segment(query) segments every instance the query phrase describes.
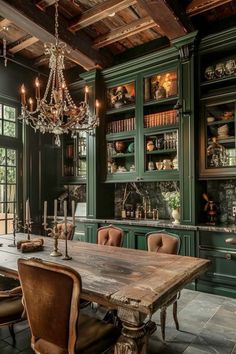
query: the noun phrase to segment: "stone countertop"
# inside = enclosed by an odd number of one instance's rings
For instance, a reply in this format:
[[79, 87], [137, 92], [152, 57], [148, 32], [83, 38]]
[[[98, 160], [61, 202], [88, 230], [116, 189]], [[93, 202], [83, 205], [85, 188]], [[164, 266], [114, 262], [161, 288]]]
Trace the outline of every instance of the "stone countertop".
[[[193, 225], [175, 224], [171, 222], [173, 221], [167, 220], [147, 220], [141, 219], [143, 220], [127, 219], [96, 219], [80, 217], [75, 217], [75, 220], [82, 223], [89, 223], [116, 224], [122, 225], [142, 227], [142, 226], [151, 227], [166, 228], [178, 230], [204, 231], [217, 232], [236, 233], [236, 224], [228, 225], [211, 225], [201, 224]], [[60, 220], [63, 220], [63, 216], [57, 218]], [[69, 222], [73, 218], [68, 217]], [[51, 217], [48, 218], [51, 219]]]
[[109, 224], [115, 224], [131, 226], [139, 226], [156, 227], [160, 227], [179, 230], [189, 230], [196, 231], [198, 230], [203, 231], [207, 231], [236, 233], [236, 225], [232, 224], [233, 225], [209, 225], [203, 224], [193, 225], [175, 224], [168, 220], [151, 220], [119, 219], [100, 219], [82, 218], [76, 217], [76, 220], [80, 222], [102, 223]]

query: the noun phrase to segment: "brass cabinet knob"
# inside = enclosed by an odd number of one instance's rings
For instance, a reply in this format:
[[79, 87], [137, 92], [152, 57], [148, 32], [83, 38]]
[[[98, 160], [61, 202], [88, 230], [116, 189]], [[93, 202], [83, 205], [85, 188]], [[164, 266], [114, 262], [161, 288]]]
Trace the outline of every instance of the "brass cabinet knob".
[[230, 253], [226, 253], [225, 256], [226, 261], [227, 260], [231, 260], [232, 259], [232, 255]]

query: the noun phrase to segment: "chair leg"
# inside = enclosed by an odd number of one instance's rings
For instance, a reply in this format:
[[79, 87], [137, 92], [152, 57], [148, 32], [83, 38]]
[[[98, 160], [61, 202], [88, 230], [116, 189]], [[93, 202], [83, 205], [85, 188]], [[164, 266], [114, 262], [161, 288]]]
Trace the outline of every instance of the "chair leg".
[[179, 330], [179, 324], [177, 316], [177, 302], [176, 300], [173, 304], [173, 316], [175, 324], [177, 330]]
[[9, 327], [9, 331], [13, 341], [13, 343], [14, 345], [16, 341], [15, 337], [14, 326], [15, 325], [11, 324], [7, 327]]
[[162, 340], [165, 341], [165, 332], [166, 316], [166, 307], [162, 307], [161, 309], [160, 316], [161, 329], [162, 335]]

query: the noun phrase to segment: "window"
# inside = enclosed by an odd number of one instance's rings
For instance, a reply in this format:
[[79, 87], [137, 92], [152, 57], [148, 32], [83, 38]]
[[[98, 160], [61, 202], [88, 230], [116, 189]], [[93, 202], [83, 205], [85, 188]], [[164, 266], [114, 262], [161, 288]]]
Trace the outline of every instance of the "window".
[[5, 136], [12, 137], [16, 137], [16, 108], [14, 107], [3, 104], [0, 104], [0, 134]]
[[17, 177], [16, 179], [17, 171], [17, 152], [16, 150], [3, 147], [0, 147], [0, 234], [6, 234], [12, 232], [12, 221], [13, 217], [16, 207], [16, 191], [17, 185], [16, 186]]
[[12, 223], [14, 214], [16, 212], [18, 199], [17, 192], [17, 185], [18, 179], [17, 177], [19, 148], [21, 150], [21, 143], [19, 139], [17, 126], [18, 124], [16, 117], [17, 117], [17, 110], [15, 105], [7, 101], [2, 101], [0, 104], [0, 141], [1, 139], [0, 148], [0, 234], [12, 233], [13, 227]]

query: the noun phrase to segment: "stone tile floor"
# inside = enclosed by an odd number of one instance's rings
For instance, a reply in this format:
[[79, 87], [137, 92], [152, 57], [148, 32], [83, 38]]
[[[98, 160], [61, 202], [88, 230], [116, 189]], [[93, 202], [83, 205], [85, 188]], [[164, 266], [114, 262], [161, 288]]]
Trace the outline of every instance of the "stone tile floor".
[[[166, 331], [166, 343], [162, 342], [159, 318], [159, 310], [152, 319], [156, 321], [158, 325], [158, 329], [153, 335], [150, 341], [149, 354], [178, 354], [182, 353], [187, 354], [236, 354], [236, 299], [234, 299], [197, 292], [186, 289], [182, 291], [181, 296], [178, 302], [178, 317], [180, 325], [180, 331], [176, 331], [172, 316], [172, 307], [168, 308]], [[16, 339], [16, 344], [13, 348], [12, 341], [7, 327], [0, 328], [0, 354], [30, 354], [34, 353], [30, 346], [30, 332], [26, 321], [15, 325]]]

